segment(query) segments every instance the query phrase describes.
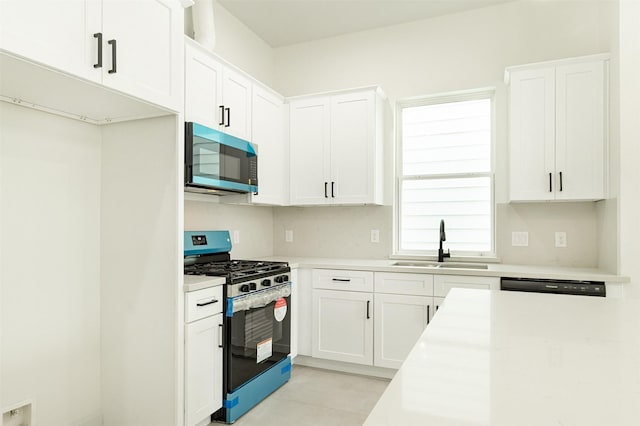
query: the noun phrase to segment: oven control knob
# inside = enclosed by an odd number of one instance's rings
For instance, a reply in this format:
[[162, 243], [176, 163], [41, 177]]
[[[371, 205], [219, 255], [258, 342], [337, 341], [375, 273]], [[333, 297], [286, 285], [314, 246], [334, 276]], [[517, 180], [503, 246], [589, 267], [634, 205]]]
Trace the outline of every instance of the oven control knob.
[[271, 281], [268, 279], [264, 279], [261, 283], [262, 286], [265, 287], [271, 286]]
[[289, 278], [288, 275], [280, 275], [275, 278], [275, 282], [279, 283], [283, 283], [288, 282]]
[[240, 286], [240, 292], [248, 292], [250, 291], [249, 286], [250, 285], [244, 284]]
[[255, 282], [251, 282], [253, 283], [249, 283], [249, 286], [250, 290], [256, 290], [257, 286]]

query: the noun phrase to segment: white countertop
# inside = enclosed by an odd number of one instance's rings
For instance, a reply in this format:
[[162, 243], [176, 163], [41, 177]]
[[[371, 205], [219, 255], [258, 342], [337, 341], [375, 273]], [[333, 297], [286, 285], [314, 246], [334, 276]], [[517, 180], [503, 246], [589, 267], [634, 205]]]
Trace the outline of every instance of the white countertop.
[[443, 426], [461, 425], [524, 426], [569, 425], [586, 426], [640, 425], [640, 300], [463, 289], [453, 289], [366, 420], [365, 426], [399, 425], [406, 426], [416, 425]]
[[616, 275], [596, 268], [579, 268], [547, 266], [521, 265], [514, 265], [498, 263], [487, 263], [487, 269], [471, 269], [427, 268], [415, 266], [397, 266], [393, 263], [406, 261], [391, 259], [344, 259], [271, 256], [260, 260], [279, 261], [287, 261], [292, 268], [314, 268], [337, 269], [364, 270], [383, 272], [421, 273], [484, 276], [530, 278], [563, 279], [601, 281], [609, 283], [628, 283], [629, 277]]
[[184, 279], [183, 290], [186, 292], [194, 291], [215, 286], [223, 285], [226, 281], [226, 277], [215, 277], [200, 275], [184, 275]]

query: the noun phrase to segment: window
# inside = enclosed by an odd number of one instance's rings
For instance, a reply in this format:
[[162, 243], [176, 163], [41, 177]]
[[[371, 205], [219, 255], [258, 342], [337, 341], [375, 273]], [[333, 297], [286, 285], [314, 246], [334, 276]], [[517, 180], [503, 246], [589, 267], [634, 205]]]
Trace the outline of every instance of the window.
[[399, 102], [398, 107], [398, 180], [396, 211], [396, 253], [403, 255], [433, 255], [438, 251], [440, 221], [445, 220], [446, 241], [443, 245], [444, 250], [450, 249], [452, 256], [486, 256], [495, 254], [492, 157], [493, 90], [478, 91]]

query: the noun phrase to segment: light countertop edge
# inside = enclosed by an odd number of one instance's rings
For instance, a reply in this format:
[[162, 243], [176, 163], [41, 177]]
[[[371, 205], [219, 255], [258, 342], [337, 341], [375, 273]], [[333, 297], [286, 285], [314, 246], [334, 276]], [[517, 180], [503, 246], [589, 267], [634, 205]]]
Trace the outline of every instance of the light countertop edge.
[[184, 281], [183, 288], [184, 292], [189, 292], [222, 285], [226, 282], [226, 277], [215, 277], [199, 275], [184, 275]]
[[259, 258], [268, 261], [285, 261], [289, 263], [291, 268], [362, 270], [377, 272], [413, 273], [443, 275], [462, 275], [496, 277], [555, 279], [601, 281], [607, 283], [629, 283], [629, 277], [614, 274], [595, 268], [581, 268], [552, 266], [518, 265], [495, 263], [488, 263], [488, 269], [467, 269], [427, 268], [416, 266], [396, 266], [392, 264], [398, 260], [388, 259], [344, 259], [322, 258], [277, 256]]

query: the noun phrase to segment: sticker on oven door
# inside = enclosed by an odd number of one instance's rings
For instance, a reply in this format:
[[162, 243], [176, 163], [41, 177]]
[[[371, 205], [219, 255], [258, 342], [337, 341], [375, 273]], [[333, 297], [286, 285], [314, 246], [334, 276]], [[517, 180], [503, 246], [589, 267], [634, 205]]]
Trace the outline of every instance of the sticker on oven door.
[[287, 304], [285, 299], [284, 298], [280, 298], [276, 300], [274, 308], [274, 315], [275, 319], [279, 322], [283, 321], [286, 315], [287, 311]]
[[269, 338], [257, 343], [257, 352], [256, 363], [259, 363], [271, 357], [272, 355], [272, 338]]

